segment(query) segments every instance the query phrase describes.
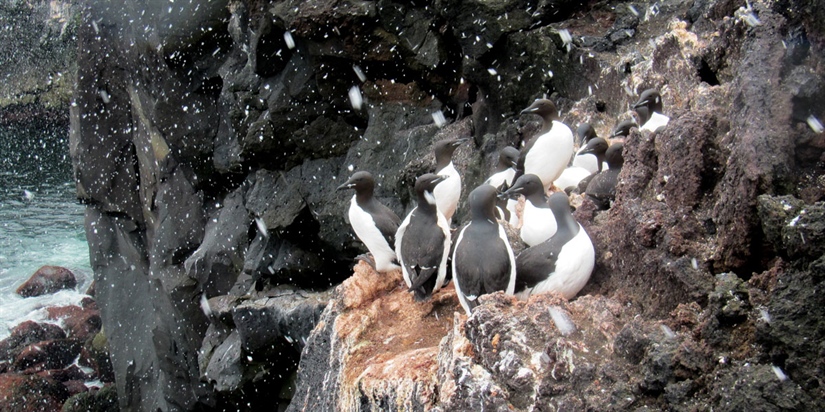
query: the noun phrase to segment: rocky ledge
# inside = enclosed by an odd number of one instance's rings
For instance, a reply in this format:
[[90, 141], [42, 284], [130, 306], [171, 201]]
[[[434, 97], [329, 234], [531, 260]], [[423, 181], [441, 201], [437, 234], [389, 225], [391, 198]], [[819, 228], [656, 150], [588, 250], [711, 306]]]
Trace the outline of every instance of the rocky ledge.
[[[806, 362], [815, 362], [822, 328], [802, 319], [808, 310], [820, 314], [819, 303], [802, 303], [816, 292], [821, 275], [821, 258], [805, 271], [780, 268], [746, 281], [731, 273], [716, 275], [704, 309], [695, 303], [678, 305], [668, 316], [654, 321], [638, 316], [638, 309], [612, 297], [587, 295], [569, 302], [549, 294], [534, 296], [525, 302], [500, 293], [484, 296], [471, 317], [464, 316], [451, 285], [423, 304], [414, 302], [398, 273], [378, 274], [363, 262], [355, 267], [355, 274], [337, 289], [306, 345], [298, 373], [298, 384], [289, 411], [344, 410], [526, 410], [545, 411], [570, 410], [711, 410], [738, 411], [754, 408], [761, 410], [811, 410], [821, 406], [820, 377], [806, 373], [798, 375]], [[809, 215], [820, 213], [820, 204], [807, 211]], [[764, 198], [767, 205], [788, 201]], [[780, 286], [776, 278], [786, 279], [791, 285]], [[789, 373], [799, 376], [789, 380]]]

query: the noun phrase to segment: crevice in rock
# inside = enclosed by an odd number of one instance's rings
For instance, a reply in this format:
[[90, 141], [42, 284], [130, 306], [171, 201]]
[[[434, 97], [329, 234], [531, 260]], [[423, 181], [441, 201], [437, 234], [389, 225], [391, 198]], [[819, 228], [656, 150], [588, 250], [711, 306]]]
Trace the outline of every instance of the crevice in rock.
[[698, 75], [701, 81], [706, 83], [711, 86], [717, 86], [721, 84], [717, 76], [715, 71], [710, 67], [705, 59], [701, 59], [698, 65]]
[[291, 49], [287, 46], [284, 36], [285, 30], [281, 24], [272, 23], [272, 19], [263, 18], [258, 31], [257, 43], [253, 46], [255, 51], [255, 73], [263, 77], [267, 77], [275, 75], [283, 70], [293, 53]]

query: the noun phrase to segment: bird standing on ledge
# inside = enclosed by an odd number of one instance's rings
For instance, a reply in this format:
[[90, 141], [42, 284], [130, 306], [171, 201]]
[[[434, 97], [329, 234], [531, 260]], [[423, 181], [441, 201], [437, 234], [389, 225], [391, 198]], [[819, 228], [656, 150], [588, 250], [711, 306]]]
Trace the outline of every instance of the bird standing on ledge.
[[541, 116], [543, 120], [543, 126], [540, 132], [528, 141], [527, 145], [522, 149], [518, 164], [518, 170], [524, 174], [534, 174], [539, 177], [545, 190], [549, 189], [567, 166], [573, 153], [574, 140], [572, 132], [568, 126], [558, 120], [558, 111], [555, 104], [551, 101], [546, 99], [539, 99], [520, 113], [525, 114], [535, 114]]
[[451, 244], [450, 226], [443, 214], [438, 210], [433, 193], [438, 184], [450, 178], [433, 174], [426, 174], [419, 177], [415, 183], [418, 204], [406, 217], [398, 229], [396, 236], [395, 250], [401, 264], [404, 280], [410, 290], [414, 292], [415, 298], [420, 301], [429, 298], [431, 294], [442, 287], [446, 278], [447, 264]]
[[435, 197], [438, 209], [444, 216], [449, 224], [459, 202], [462, 186], [461, 178], [452, 161], [453, 154], [457, 147], [470, 139], [464, 138], [459, 138], [457, 139], [448, 139], [440, 141], [436, 143], [434, 149], [436, 161], [436, 175], [445, 176], [449, 178], [442, 184], [437, 186], [433, 193]]
[[401, 220], [394, 212], [376, 200], [374, 194], [375, 180], [369, 172], [359, 171], [354, 174], [343, 184], [339, 186], [337, 190], [354, 189], [356, 193], [351, 200], [348, 215], [349, 220], [355, 234], [367, 247], [372, 257], [362, 255], [357, 258], [363, 259], [379, 272], [391, 271], [399, 268], [394, 249], [395, 236]]
[[456, 291], [462, 306], [469, 316], [477, 304], [477, 298], [482, 295], [500, 291], [512, 295], [515, 287], [516, 266], [513, 252], [503, 228], [496, 220], [494, 211], [497, 194], [496, 189], [489, 185], [484, 184], [479, 186], [470, 193], [468, 201], [471, 209], [471, 221], [459, 233], [452, 259], [452, 271], [456, 286]]

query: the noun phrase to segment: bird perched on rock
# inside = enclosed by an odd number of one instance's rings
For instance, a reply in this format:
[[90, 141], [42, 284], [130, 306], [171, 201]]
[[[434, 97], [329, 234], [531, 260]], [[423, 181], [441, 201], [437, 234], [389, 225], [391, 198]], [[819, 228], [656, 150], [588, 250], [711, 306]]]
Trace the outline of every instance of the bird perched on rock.
[[453, 154], [457, 147], [470, 139], [464, 138], [458, 138], [456, 139], [447, 139], [437, 142], [434, 147], [434, 151], [436, 160], [436, 175], [449, 177], [443, 184], [437, 186], [434, 192], [438, 208], [449, 223], [457, 207], [461, 192], [462, 186], [461, 178], [452, 161]]
[[618, 177], [624, 162], [622, 153], [624, 145], [623, 143], [615, 143], [608, 148], [605, 154], [605, 160], [608, 165], [608, 169], [602, 171], [593, 177], [590, 181], [585, 191], [586, 197], [592, 201], [600, 210], [604, 210], [610, 207], [611, 203], [615, 200]]
[[354, 189], [356, 193], [351, 200], [348, 215], [350, 223], [356, 235], [366, 246], [371, 253], [372, 258], [362, 256], [376, 271], [383, 272], [394, 270], [399, 268], [394, 247], [396, 233], [401, 222], [400, 218], [391, 210], [374, 198], [375, 181], [370, 172], [360, 171], [354, 174], [343, 184], [339, 186], [337, 190]]
[[640, 122], [642, 125], [641, 130], [648, 130], [652, 132], [657, 130], [662, 127], [666, 126], [670, 119], [662, 113], [663, 109], [662, 99], [657, 89], [646, 89], [640, 96], [639, 100], [633, 106], [640, 118]]
[[578, 152], [577, 156], [593, 156], [596, 160], [598, 166], [597, 171], [583, 178], [572, 188], [570, 186], [563, 188], [567, 191], [570, 190], [579, 193], [584, 193], [585, 190], [591, 179], [603, 170], [608, 168], [605, 158], [606, 152], [609, 147], [608, 143], [603, 138], [596, 138], [590, 140], [587, 145]]
[[[582, 155], [582, 152], [590, 141], [598, 137], [592, 126], [588, 123], [582, 123], [577, 130], [577, 135], [579, 138], [579, 149], [573, 159], [572, 166], [582, 168], [592, 173], [598, 171], [598, 165], [594, 155]], [[555, 185], [558, 187], [564, 189], [563, 186]], [[571, 167], [568, 167], [563, 174], [567, 171]]]
[[508, 186], [511, 186], [516, 172], [515, 170], [520, 152], [515, 147], [507, 146], [499, 152], [499, 159], [493, 174], [484, 183], [498, 188], [503, 183], [507, 183]]
[[443, 286], [447, 271], [447, 260], [449, 255], [451, 239], [449, 223], [436, 206], [436, 199], [433, 193], [438, 184], [450, 178], [433, 174], [426, 174], [421, 176], [416, 180], [414, 188], [417, 196], [417, 206], [409, 213], [401, 224], [396, 234], [395, 249], [400, 262], [404, 279], [409, 289], [414, 292], [415, 298], [420, 301], [429, 298], [431, 294]]
[[[603, 165], [604, 161], [604, 154], [608, 147], [608, 143], [602, 138], [597, 137], [589, 140], [586, 146], [582, 147], [576, 154], [575, 159], [582, 158], [588, 158], [587, 167], [575, 166], [575, 160], [573, 166], [566, 168], [562, 174], [554, 183], [556, 187], [566, 191], [576, 189], [582, 181], [601, 171], [607, 165]], [[594, 168], [591, 172], [590, 167]]]
[[573, 153], [573, 147], [574, 141], [572, 132], [568, 126], [558, 120], [558, 111], [555, 104], [551, 101], [546, 99], [537, 99], [533, 104], [520, 113], [525, 114], [535, 114], [541, 116], [543, 120], [543, 126], [540, 132], [529, 140], [526, 146], [522, 149], [517, 169], [524, 174], [535, 174], [540, 178], [545, 190], [549, 189], [553, 183], [561, 174], [568, 164]]
[[520, 194], [525, 196], [526, 201], [524, 205], [522, 220], [522, 226], [520, 230], [520, 238], [529, 246], [536, 245], [549, 239], [556, 231], [556, 222], [552, 211], [547, 203], [547, 197], [545, 193], [544, 188], [539, 177], [533, 174], [526, 174], [519, 177], [510, 189], [503, 193], [502, 196], [510, 197]]
[[[513, 184], [514, 177], [516, 173], [516, 167], [519, 155], [519, 150], [511, 146], [507, 146], [499, 152], [499, 160], [493, 174], [484, 183], [492, 186], [500, 190], [505, 190]], [[507, 221], [515, 227], [518, 223], [518, 219], [516, 212], [517, 201], [510, 199], [504, 199], [504, 204], [500, 205], [501, 213], [501, 219]]]
[[567, 299], [573, 298], [585, 285], [589, 279], [595, 263], [595, 252], [590, 238], [578, 222], [573, 218], [567, 196], [562, 193], [555, 193], [550, 196], [549, 203], [554, 215], [558, 229], [551, 239], [522, 251], [516, 259], [517, 274], [515, 294], [524, 300], [532, 294], [554, 291], [558, 292]]
[[494, 210], [497, 192], [491, 185], [480, 185], [471, 192], [468, 199], [471, 210], [471, 221], [459, 232], [452, 258], [452, 271], [456, 286], [456, 291], [462, 306], [469, 316], [477, 304], [477, 298], [482, 295], [500, 291], [513, 295], [516, 277], [516, 265], [513, 252], [503, 227], [495, 221]]
[[611, 136], [611, 140], [616, 139], [622, 139], [621, 141], [629, 135], [631, 129], [639, 127], [637, 123], [633, 120], [626, 120], [617, 124], [614, 129]]

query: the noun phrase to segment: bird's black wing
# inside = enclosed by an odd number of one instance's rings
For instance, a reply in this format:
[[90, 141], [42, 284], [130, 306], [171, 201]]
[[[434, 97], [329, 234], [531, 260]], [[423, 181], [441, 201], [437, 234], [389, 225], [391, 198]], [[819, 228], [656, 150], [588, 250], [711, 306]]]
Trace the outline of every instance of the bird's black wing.
[[516, 268], [517, 266], [515, 292], [517, 293], [529, 288], [532, 288], [542, 281], [546, 280], [553, 271], [554, 273], [557, 260], [564, 243], [552, 238], [546, 241], [532, 247], [527, 248], [516, 257]]
[[371, 214], [376, 226], [391, 247], [395, 244], [395, 235], [401, 223], [400, 218], [390, 209], [376, 200], [374, 198], [366, 208]]
[[413, 215], [402, 240], [400, 247], [400, 252], [411, 279], [411, 285], [425, 285], [427, 281], [432, 280], [432, 286], [425, 292], [427, 297], [431, 293], [437, 276], [438, 268], [441, 263], [444, 252], [444, 242], [449, 240], [445, 238], [444, 232], [431, 220]]

